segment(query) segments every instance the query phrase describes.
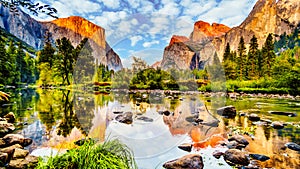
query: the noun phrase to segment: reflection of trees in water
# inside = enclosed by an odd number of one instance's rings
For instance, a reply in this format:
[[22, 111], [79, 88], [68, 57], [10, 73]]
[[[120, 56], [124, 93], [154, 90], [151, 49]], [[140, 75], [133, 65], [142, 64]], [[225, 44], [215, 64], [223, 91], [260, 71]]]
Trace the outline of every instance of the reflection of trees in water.
[[92, 121], [94, 117], [94, 113], [95, 107], [93, 96], [88, 96], [81, 93], [74, 94], [76, 99], [74, 103], [75, 107], [75, 111], [77, 116], [77, 119], [80, 124], [82, 131], [86, 136], [90, 130], [92, 126]]
[[68, 91], [64, 91], [63, 94], [62, 100], [63, 104], [62, 111], [63, 109], [63, 115], [60, 125], [59, 123], [57, 134], [65, 137], [69, 135], [74, 127], [79, 128], [77, 129], [81, 130], [82, 134], [87, 135], [87, 134], [83, 128], [81, 127], [81, 123], [80, 123], [74, 110], [74, 105], [73, 98], [74, 98], [69, 89]]

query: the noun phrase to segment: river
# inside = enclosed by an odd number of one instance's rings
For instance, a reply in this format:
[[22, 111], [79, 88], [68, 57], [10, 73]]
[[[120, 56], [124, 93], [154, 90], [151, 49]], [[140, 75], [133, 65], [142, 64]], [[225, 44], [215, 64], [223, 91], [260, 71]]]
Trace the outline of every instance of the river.
[[[11, 92], [10, 103], [2, 104], [1, 113], [14, 112], [17, 118], [17, 128], [16, 132], [33, 139], [33, 144], [27, 147], [31, 152], [35, 150], [62, 150], [74, 147], [73, 141], [89, 136], [100, 141], [117, 138], [133, 150], [139, 168], [145, 169], [160, 168], [164, 162], [180, 157], [188, 153], [176, 147], [182, 143], [200, 142], [209, 139], [214, 135], [221, 135], [225, 137], [229, 133], [247, 133], [250, 143], [246, 150], [252, 153], [263, 154], [272, 158], [268, 161], [259, 163], [262, 168], [294, 168], [300, 165], [300, 156], [298, 152], [282, 148], [286, 142], [294, 142], [300, 145], [300, 100], [294, 99], [255, 97], [239, 97], [231, 99], [222, 94], [201, 94], [196, 92], [164, 94], [161, 90], [148, 92], [135, 91], [131, 93], [127, 91], [106, 93], [88, 93], [57, 89], [19, 89]], [[205, 168], [232, 168], [222, 159], [215, 159], [212, 155], [213, 151], [223, 149], [210, 145], [192, 149], [192, 153], [199, 153], [203, 156]], [[275, 129], [261, 121], [256, 122], [250, 121], [248, 117], [240, 115], [240, 113], [256, 113], [262, 119], [283, 122], [286, 126], [282, 129]], [[238, 113], [234, 118], [227, 118], [217, 114], [216, 109], [229, 105], [235, 106]], [[133, 123], [129, 124], [118, 123], [115, 119], [119, 112], [133, 112]], [[207, 124], [219, 120], [218, 125], [198, 125], [187, 120], [196, 114]], [[297, 116], [293, 117], [271, 114], [267, 111], [278, 111], [295, 112]], [[160, 112], [167, 110], [171, 113], [168, 117]]]

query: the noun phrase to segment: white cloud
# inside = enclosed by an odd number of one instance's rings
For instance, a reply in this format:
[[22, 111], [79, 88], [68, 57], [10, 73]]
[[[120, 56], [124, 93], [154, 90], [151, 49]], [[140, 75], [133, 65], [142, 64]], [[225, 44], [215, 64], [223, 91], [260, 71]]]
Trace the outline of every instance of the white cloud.
[[118, 9], [120, 6], [120, 1], [118, 0], [102, 0], [103, 4], [107, 7], [113, 9]]
[[75, 13], [83, 14], [85, 14], [84, 15], [89, 13], [101, 11], [101, 7], [100, 4], [91, 1], [81, 0], [58, 0], [56, 1], [48, 1], [48, 5], [49, 3], [50, 5], [58, 10], [58, 13], [59, 17], [67, 17], [73, 15], [77, 14]]
[[143, 38], [143, 37], [139, 35], [138, 36], [134, 36], [130, 38], [131, 41], [131, 45], [132, 47], [136, 45], [137, 43], [138, 42], [144, 39]]
[[157, 40], [155, 40], [150, 42], [145, 42], [143, 43], [143, 47], [148, 48], [152, 46], [153, 45], [161, 43]]

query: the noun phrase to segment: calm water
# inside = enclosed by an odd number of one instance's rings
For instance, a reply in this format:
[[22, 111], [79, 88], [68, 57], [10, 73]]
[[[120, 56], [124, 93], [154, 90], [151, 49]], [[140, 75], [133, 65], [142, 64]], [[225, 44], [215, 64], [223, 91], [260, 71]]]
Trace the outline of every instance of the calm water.
[[[132, 94], [125, 92], [117, 92], [108, 94], [86, 93], [55, 89], [51, 90], [40, 90], [25, 89], [11, 92], [12, 96], [10, 103], [2, 103], [1, 113], [12, 111], [17, 116], [18, 124], [16, 133], [20, 133], [35, 140], [28, 148], [31, 151], [42, 148], [65, 149], [74, 147], [73, 141], [88, 136], [102, 141], [106, 139], [118, 138], [132, 149], [136, 158], [139, 168], [151, 169], [158, 168], [166, 161], [183, 156], [188, 153], [176, 148], [180, 143], [192, 143], [192, 141], [202, 141], [210, 138], [214, 135], [223, 134], [229, 131], [247, 131], [252, 134], [254, 139], [247, 148], [248, 152], [269, 155], [272, 159], [260, 164], [264, 168], [296, 168], [300, 166], [300, 154], [294, 151], [281, 149], [285, 143], [291, 141], [300, 144], [300, 101], [295, 100], [252, 98], [245, 98], [232, 100], [219, 96], [208, 96], [194, 93], [165, 95], [161, 92], [152, 92], [148, 94], [139, 92]], [[261, 118], [285, 122], [285, 129], [278, 130], [259, 124], [253, 124], [247, 117], [239, 116], [229, 119], [220, 116], [215, 113], [216, 109], [226, 105], [234, 105], [238, 111], [257, 113]], [[206, 168], [231, 168], [221, 159], [217, 160], [210, 154], [219, 147], [204, 146], [202, 149], [192, 151], [203, 155]], [[114, 120], [116, 111], [133, 112], [134, 120], [132, 124], [122, 124]], [[218, 126], [200, 125], [196, 126], [186, 120], [187, 117], [193, 116], [197, 111], [206, 124], [217, 120], [221, 121]], [[268, 114], [269, 110], [294, 112], [299, 115], [296, 117], [292, 117]], [[169, 116], [162, 116], [157, 112], [167, 110], [174, 113]], [[139, 121], [139, 117], [146, 117], [151, 118], [153, 122]], [[205, 106], [208, 108], [209, 112], [205, 111]]]

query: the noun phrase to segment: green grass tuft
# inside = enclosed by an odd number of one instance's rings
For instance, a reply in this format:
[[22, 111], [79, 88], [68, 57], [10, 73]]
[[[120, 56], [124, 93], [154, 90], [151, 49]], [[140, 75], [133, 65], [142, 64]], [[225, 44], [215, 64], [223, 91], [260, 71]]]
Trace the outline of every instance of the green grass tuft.
[[119, 140], [115, 139], [116, 140], [112, 140], [102, 143], [104, 144], [96, 144], [90, 141], [86, 143], [78, 148], [72, 149], [66, 153], [62, 155], [58, 155], [53, 157], [50, 157], [47, 162], [39, 161], [37, 168], [40, 169], [79, 169], [77, 168], [84, 169], [94, 169], [98, 168], [105, 169], [126, 169], [137, 168], [135, 161], [133, 157], [133, 154], [126, 145], [122, 144]]

